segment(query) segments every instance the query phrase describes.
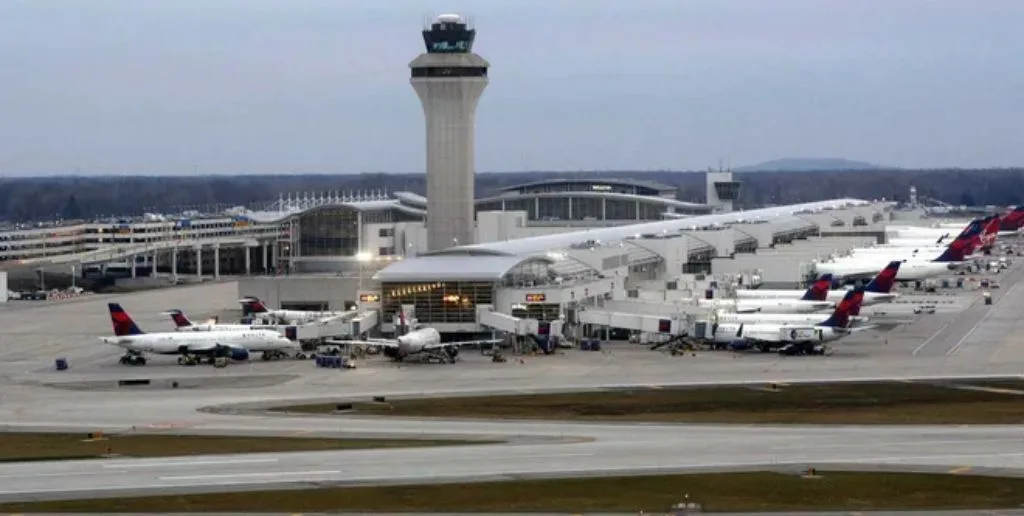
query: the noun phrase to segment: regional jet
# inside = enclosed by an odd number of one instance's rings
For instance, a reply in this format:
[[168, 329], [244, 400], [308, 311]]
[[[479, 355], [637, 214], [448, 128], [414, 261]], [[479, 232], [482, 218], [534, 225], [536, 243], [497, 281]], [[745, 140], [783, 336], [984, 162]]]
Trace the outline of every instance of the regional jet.
[[182, 365], [194, 363], [196, 358], [207, 358], [212, 363], [215, 358], [223, 357], [238, 361], [249, 360], [249, 351], [275, 351], [293, 348], [294, 343], [275, 331], [267, 330], [191, 332], [172, 332], [146, 333], [142, 331], [126, 311], [117, 303], [109, 303], [108, 307], [115, 336], [99, 338], [102, 342], [126, 349], [126, 354], [119, 359], [122, 365], [146, 365], [145, 353], [164, 355], [178, 355], [178, 363]]

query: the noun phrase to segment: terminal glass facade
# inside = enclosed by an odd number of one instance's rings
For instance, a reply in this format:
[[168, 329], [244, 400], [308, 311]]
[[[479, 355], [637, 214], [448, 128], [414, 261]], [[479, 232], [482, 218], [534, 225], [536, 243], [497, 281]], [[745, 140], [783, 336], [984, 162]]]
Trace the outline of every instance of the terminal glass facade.
[[314, 209], [298, 217], [298, 256], [353, 256], [359, 251], [359, 214], [357, 210], [343, 206], [327, 206], [320, 208]]
[[493, 304], [495, 283], [491, 282], [465, 281], [447, 282], [386, 283], [382, 284], [382, 310], [385, 320], [393, 318], [400, 313], [402, 305], [415, 305], [415, 318], [420, 323], [426, 324], [445, 323], [476, 323], [476, 304]]

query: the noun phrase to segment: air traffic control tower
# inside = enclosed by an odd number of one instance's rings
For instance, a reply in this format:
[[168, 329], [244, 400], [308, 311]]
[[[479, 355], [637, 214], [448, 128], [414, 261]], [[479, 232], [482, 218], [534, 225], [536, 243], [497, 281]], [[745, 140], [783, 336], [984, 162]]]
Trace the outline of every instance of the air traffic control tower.
[[426, 51], [411, 62], [411, 84], [420, 98], [426, 121], [427, 228], [428, 249], [432, 251], [459, 245], [474, 244], [474, 183], [475, 167], [474, 146], [475, 112], [478, 101], [488, 83], [489, 62], [471, 51], [476, 32], [459, 14], [442, 14], [422, 31]]

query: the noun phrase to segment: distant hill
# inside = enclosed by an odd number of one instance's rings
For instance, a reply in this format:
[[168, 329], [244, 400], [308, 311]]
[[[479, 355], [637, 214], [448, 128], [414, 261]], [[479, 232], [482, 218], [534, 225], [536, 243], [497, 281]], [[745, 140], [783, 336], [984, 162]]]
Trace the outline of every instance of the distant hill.
[[754, 165], [735, 168], [735, 172], [783, 171], [835, 171], [858, 170], [877, 170], [883, 168], [877, 165], [865, 162], [836, 158], [782, 158]]

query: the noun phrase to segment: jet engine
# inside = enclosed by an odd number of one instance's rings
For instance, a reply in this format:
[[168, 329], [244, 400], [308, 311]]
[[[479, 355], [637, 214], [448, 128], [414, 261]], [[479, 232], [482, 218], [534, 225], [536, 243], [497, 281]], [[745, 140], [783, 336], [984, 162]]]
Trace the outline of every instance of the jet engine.
[[383, 353], [385, 357], [389, 358], [394, 360], [399, 358], [399, 349], [392, 347], [383, 347]]
[[232, 360], [239, 361], [245, 361], [249, 359], [250, 355], [249, 351], [245, 349], [237, 348], [231, 348], [228, 355]]
[[459, 354], [459, 350], [458, 346], [447, 346], [445, 349], [446, 352], [451, 359], [455, 359], [458, 355]]

